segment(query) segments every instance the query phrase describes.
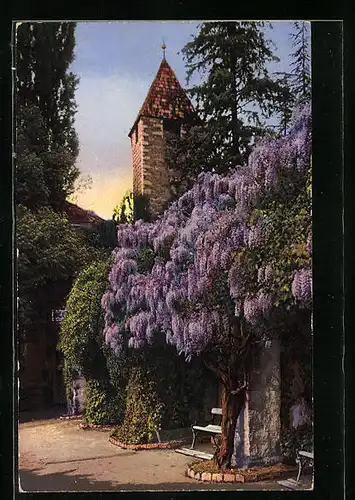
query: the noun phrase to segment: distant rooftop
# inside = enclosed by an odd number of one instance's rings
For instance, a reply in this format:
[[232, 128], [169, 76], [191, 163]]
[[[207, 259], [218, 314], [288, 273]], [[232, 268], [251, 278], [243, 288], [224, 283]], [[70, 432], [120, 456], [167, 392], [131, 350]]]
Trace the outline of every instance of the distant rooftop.
[[170, 119], [182, 119], [188, 115], [194, 113], [194, 109], [185, 91], [181, 86], [174, 72], [164, 58], [161, 63], [156, 76], [149, 90], [145, 100], [140, 110], [129, 135], [131, 135], [136, 124], [141, 116], [145, 116]]
[[104, 220], [100, 217], [93, 211], [84, 209], [75, 204], [65, 201], [63, 209], [64, 213], [67, 215], [68, 219], [71, 224], [80, 225], [84, 224], [85, 225], [98, 223]]

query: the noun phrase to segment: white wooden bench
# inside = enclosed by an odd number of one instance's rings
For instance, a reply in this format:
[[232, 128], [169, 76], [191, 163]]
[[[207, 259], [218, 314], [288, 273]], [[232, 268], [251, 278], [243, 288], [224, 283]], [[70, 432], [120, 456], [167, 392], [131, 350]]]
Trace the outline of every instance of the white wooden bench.
[[[193, 439], [192, 444], [190, 449], [194, 449], [196, 441], [197, 436], [199, 432], [205, 432], [211, 434], [214, 441], [217, 435], [221, 435], [222, 431], [220, 425], [219, 425], [210, 424], [205, 426], [193, 425], [192, 427]], [[220, 408], [212, 408], [211, 413], [212, 415], [216, 415], [221, 416], [222, 414], [222, 409]]]
[[[222, 433], [220, 425], [209, 424], [205, 426], [195, 425], [192, 426], [193, 439], [191, 447], [189, 449], [187, 448], [176, 449], [175, 451], [182, 454], [199, 458], [206, 460], [210, 460], [213, 458], [213, 454], [208, 453], [197, 450], [194, 449], [196, 441], [197, 435], [201, 432], [210, 433], [216, 445], [217, 445], [216, 440], [215, 442], [216, 437]], [[222, 408], [212, 408], [211, 414], [221, 416], [222, 414]]]
[[304, 467], [307, 463], [313, 466], [314, 460], [314, 454], [313, 452], [309, 452], [302, 450], [298, 450], [297, 452], [296, 463], [298, 463], [299, 468], [297, 477], [296, 481], [298, 482], [301, 476]]

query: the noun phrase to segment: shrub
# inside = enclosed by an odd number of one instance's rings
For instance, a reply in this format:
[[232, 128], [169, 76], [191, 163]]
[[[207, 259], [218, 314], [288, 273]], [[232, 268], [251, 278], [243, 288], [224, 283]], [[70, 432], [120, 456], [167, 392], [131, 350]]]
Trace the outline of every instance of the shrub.
[[[65, 315], [61, 328], [61, 334], [59, 347], [64, 355], [64, 375], [67, 400], [70, 401], [72, 381], [80, 374], [86, 378], [86, 392], [84, 416], [89, 423], [102, 424], [117, 423], [122, 420], [124, 409], [124, 398], [122, 392], [122, 378], [118, 360], [112, 357], [111, 349], [104, 344], [103, 333], [103, 320], [101, 306], [101, 296], [107, 285], [109, 262], [106, 258], [92, 263], [79, 274], [73, 286], [67, 301]], [[110, 374], [115, 372], [116, 379], [114, 385], [110, 381]], [[108, 368], [109, 361], [110, 371]]]
[[309, 451], [313, 448], [313, 430], [311, 426], [305, 425], [296, 429], [293, 428], [282, 429], [281, 435], [280, 446], [284, 462], [292, 464], [295, 463], [296, 455], [296, 451], [301, 449]]
[[112, 434], [116, 439], [127, 444], [145, 444], [151, 441], [155, 434], [155, 429], [160, 430], [164, 406], [157, 395], [155, 383], [147, 378], [147, 375], [144, 369], [136, 367], [131, 372], [126, 391], [126, 409], [123, 424]]
[[90, 423], [102, 425], [106, 425], [116, 423], [122, 420], [124, 411], [124, 402], [121, 394], [114, 391], [108, 381], [93, 380], [86, 381], [86, 403], [84, 415], [87, 422]]

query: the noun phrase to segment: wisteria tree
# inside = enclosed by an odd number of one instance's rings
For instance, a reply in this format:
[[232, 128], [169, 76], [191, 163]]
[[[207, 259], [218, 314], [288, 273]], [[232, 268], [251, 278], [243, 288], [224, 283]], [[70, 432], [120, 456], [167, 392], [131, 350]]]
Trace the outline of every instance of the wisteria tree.
[[311, 213], [310, 180], [311, 124], [310, 106], [306, 105], [296, 116], [290, 134], [277, 140], [262, 141], [250, 156], [249, 164], [223, 176], [212, 173], [200, 174], [194, 186], [177, 201], [154, 223], [139, 221], [132, 225], [123, 225], [118, 228], [119, 247], [114, 250], [115, 260], [109, 277], [110, 287], [103, 297], [102, 304], [105, 314], [105, 340], [120, 357], [129, 348], [140, 348], [152, 342], [155, 335], [165, 335], [166, 340], [189, 360], [196, 355], [202, 356], [205, 364], [220, 380], [222, 391], [222, 436], [216, 459], [220, 467], [230, 467], [236, 423], [244, 402], [253, 350], [256, 345], [262, 348], [275, 312], [311, 307]]

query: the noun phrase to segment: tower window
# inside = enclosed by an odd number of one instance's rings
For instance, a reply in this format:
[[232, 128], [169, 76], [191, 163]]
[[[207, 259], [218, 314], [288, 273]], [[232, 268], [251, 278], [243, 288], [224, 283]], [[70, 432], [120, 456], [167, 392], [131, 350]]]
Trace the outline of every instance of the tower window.
[[135, 138], [135, 142], [137, 145], [138, 141], [138, 124], [135, 128], [135, 133], [134, 131]]
[[166, 132], [173, 133], [179, 137], [180, 137], [181, 129], [181, 122], [178, 120], [164, 120], [163, 124], [163, 128], [164, 132]]

